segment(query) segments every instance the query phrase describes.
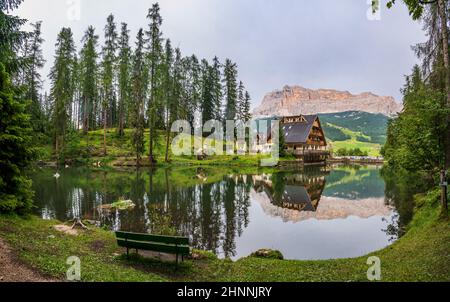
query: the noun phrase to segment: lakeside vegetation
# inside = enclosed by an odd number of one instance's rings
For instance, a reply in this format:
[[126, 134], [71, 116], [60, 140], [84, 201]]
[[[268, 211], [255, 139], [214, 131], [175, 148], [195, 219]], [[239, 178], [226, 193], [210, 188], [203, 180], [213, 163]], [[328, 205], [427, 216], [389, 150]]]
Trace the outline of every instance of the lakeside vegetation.
[[[91, 131], [83, 135], [75, 132], [68, 139], [64, 149], [60, 150], [59, 155], [55, 153], [54, 149], [51, 144], [43, 144], [35, 148], [37, 152], [37, 161], [58, 166], [58, 156], [62, 156], [67, 164], [76, 166], [79, 165], [92, 167], [93, 165], [108, 166], [136, 166], [136, 158], [133, 152], [132, 141], [133, 129], [124, 129], [123, 136], [118, 136], [116, 127], [106, 130], [107, 146], [109, 151], [106, 157], [103, 153], [103, 141], [104, 135], [103, 130]], [[196, 165], [214, 165], [251, 166], [258, 167], [262, 159], [270, 158], [270, 154], [241, 155], [237, 154], [231, 155], [217, 155], [205, 156], [200, 161], [197, 156], [195, 150], [192, 150], [192, 155], [180, 156], [174, 155], [170, 147], [166, 162], [165, 140], [161, 135], [154, 144], [154, 159], [158, 162], [151, 165], [163, 166]], [[280, 162], [287, 161], [295, 161], [296, 157], [286, 154], [280, 158]], [[215, 145], [215, 141], [208, 138], [202, 138], [204, 145], [208, 146]], [[149, 158], [143, 158], [139, 161], [141, 166], [150, 166]], [[144, 148], [149, 146], [148, 140], [143, 140]], [[190, 137], [193, 147], [195, 137]], [[143, 134], [149, 134], [148, 129]], [[233, 141], [228, 144], [233, 146]]]
[[408, 226], [406, 234], [399, 240], [386, 248], [358, 258], [314, 261], [283, 260], [259, 258], [251, 256], [240, 259], [234, 262], [226, 259], [219, 259], [210, 252], [195, 251], [197, 259], [188, 259], [177, 268], [173, 262], [163, 262], [134, 255], [128, 260], [117, 246], [114, 233], [91, 226], [89, 231], [81, 231], [77, 237], [56, 231], [53, 226], [61, 223], [54, 220], [43, 220], [34, 216], [27, 217], [12, 215], [2, 216], [0, 220], [0, 234], [13, 247], [19, 258], [41, 272], [58, 279], [63, 279], [67, 270], [66, 259], [72, 255], [79, 255], [81, 261], [82, 281], [89, 281], [367, 281], [366, 273], [369, 267], [366, 263], [369, 256], [378, 256], [381, 261], [382, 281], [450, 281], [450, 258], [448, 247], [450, 240], [450, 223], [439, 218], [439, 194], [436, 190], [426, 194], [422, 194], [415, 197], [416, 208], [414, 217]]

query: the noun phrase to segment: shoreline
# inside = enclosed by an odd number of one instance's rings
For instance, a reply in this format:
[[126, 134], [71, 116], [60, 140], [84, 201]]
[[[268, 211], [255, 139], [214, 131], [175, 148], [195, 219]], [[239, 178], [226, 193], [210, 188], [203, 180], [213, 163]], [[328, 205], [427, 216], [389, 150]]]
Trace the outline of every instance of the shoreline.
[[438, 202], [439, 190], [433, 190], [425, 194], [416, 195], [415, 199], [416, 205], [415, 214], [404, 235], [391, 245], [387, 247], [360, 257], [328, 260], [283, 260], [250, 256], [233, 261], [219, 258], [210, 252], [195, 250], [195, 256], [181, 264], [178, 270], [174, 270], [174, 263], [135, 255], [128, 259], [123, 256], [124, 251], [117, 246], [114, 233], [94, 226], [89, 226], [90, 230], [79, 230], [76, 236], [55, 230], [55, 226], [62, 223], [56, 220], [44, 220], [36, 216], [0, 215], [0, 235], [14, 250], [21, 262], [31, 267], [44, 275], [60, 280], [64, 279], [66, 267], [65, 262], [69, 255], [79, 255], [84, 269], [81, 281], [239, 281], [367, 281], [366, 273], [368, 268], [366, 263], [369, 256], [379, 257], [382, 262], [382, 281], [450, 281], [450, 252], [447, 247], [450, 242], [450, 224], [440, 218]]
[[330, 166], [335, 164], [360, 165], [385, 165], [385, 160], [361, 159], [329, 159], [325, 161], [317, 162], [305, 162], [302, 160], [293, 159], [289, 158], [280, 160], [276, 166], [261, 166], [260, 159], [250, 158], [247, 162], [244, 156], [242, 161], [233, 159], [231, 155], [230, 158], [225, 160], [222, 158], [216, 161], [215, 159], [201, 160], [193, 160], [188, 158], [180, 160], [173, 160], [169, 162], [162, 161], [151, 164], [147, 159], [143, 159], [138, 167], [135, 159], [120, 158], [106, 159], [101, 157], [89, 160], [83, 159], [78, 159], [67, 161], [72, 164], [59, 164], [54, 161], [46, 161], [38, 160], [34, 164], [42, 168], [55, 168], [74, 167], [97, 168], [149, 168], [172, 167], [198, 167], [205, 166], [218, 167], [222, 166], [226, 167], [259, 168], [277, 168], [296, 167], [300, 168], [305, 167], [316, 167]]

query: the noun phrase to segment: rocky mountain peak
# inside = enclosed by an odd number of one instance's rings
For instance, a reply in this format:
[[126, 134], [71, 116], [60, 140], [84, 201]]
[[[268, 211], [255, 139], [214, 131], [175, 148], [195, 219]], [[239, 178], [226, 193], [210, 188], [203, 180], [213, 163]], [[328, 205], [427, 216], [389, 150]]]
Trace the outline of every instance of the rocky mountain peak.
[[330, 89], [321, 89], [313, 90], [296, 85], [292, 86], [285, 85], [281, 90], [276, 90], [266, 94], [260, 106], [254, 110], [254, 116], [287, 115], [307, 114], [328, 113], [351, 111], [360, 111], [378, 114], [379, 113], [388, 116], [393, 116], [402, 110], [402, 106], [395, 101], [394, 98], [386, 96], [379, 96], [371, 92], [366, 92], [355, 95], [347, 91], [341, 91]]

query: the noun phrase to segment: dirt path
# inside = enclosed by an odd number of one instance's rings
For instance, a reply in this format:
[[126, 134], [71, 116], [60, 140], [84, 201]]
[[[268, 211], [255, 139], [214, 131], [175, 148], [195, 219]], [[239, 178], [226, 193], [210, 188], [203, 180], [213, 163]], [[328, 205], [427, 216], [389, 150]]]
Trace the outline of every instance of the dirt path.
[[51, 282], [58, 281], [53, 279], [46, 277], [32, 269], [28, 266], [20, 262], [17, 258], [14, 252], [6, 242], [0, 237], [0, 282]]

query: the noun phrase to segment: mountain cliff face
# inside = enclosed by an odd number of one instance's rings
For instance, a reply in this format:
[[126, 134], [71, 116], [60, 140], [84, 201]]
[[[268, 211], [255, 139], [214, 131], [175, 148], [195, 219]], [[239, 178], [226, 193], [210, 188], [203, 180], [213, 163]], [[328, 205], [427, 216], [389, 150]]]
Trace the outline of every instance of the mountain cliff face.
[[370, 113], [381, 114], [388, 116], [393, 116], [402, 110], [402, 106], [395, 102], [394, 98], [390, 97], [378, 96], [369, 92], [354, 95], [347, 91], [341, 91], [326, 89], [313, 90], [297, 86], [285, 86], [282, 90], [278, 90], [268, 93], [264, 98], [261, 105], [253, 111], [254, 116], [265, 116], [278, 115], [285, 116], [303, 114], [332, 113], [350, 111], [361, 111]]

